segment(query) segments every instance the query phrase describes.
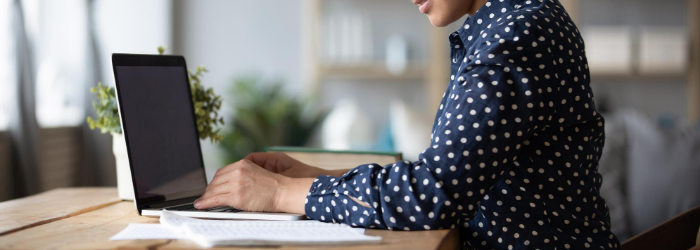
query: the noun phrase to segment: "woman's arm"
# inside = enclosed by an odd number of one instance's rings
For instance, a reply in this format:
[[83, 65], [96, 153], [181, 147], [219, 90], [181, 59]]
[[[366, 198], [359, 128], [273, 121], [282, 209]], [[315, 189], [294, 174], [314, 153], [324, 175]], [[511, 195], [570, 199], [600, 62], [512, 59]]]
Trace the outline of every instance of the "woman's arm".
[[[476, 62], [460, 70], [442, 102], [431, 139], [431, 144], [416, 162], [400, 162], [383, 166], [374, 164], [362, 165], [338, 177], [323, 175], [314, 180], [308, 179], [297, 180], [267, 171], [248, 161], [242, 161], [220, 170], [196, 206], [200, 208], [227, 205], [251, 211], [279, 211], [300, 212], [302, 199], [306, 215], [313, 219], [344, 223], [356, 226], [413, 230], [448, 228], [461, 223], [460, 218], [470, 220], [478, 209], [478, 204], [500, 179], [512, 165], [517, 165], [517, 156], [523, 146], [529, 143], [528, 138], [548, 124], [560, 100], [549, 100], [551, 91], [560, 91], [557, 81], [546, 80], [553, 76], [541, 76], [526, 69], [530, 66], [554, 67], [555, 63], [544, 44], [535, 48], [523, 42], [514, 43], [512, 36], [521, 32], [514, 26], [512, 33], [499, 35], [507, 39], [504, 44], [496, 40], [488, 42], [496, 45], [470, 55]], [[503, 193], [517, 199], [517, 192], [507, 193]]]
[[335, 170], [328, 170], [305, 164], [281, 152], [256, 152], [248, 155], [244, 159], [252, 162], [255, 164], [272, 172], [281, 174], [285, 176], [297, 178], [314, 178], [320, 175], [341, 176], [351, 169]]
[[522, 148], [529, 143], [528, 139], [548, 124], [560, 100], [550, 100], [552, 91], [559, 91], [559, 81], [544, 80], [549, 76], [535, 75], [541, 71], [529, 71], [527, 67], [552, 67], [553, 60], [547, 51], [547, 44], [534, 47], [529, 43], [512, 39], [513, 34], [522, 34], [518, 28], [511, 26], [512, 32], [499, 35], [506, 40], [501, 44], [498, 39], [488, 42], [496, 46], [486, 46], [469, 57], [474, 59], [472, 63], [459, 71], [443, 99], [431, 138], [431, 144], [416, 162], [403, 162], [382, 166], [374, 164], [360, 166], [340, 177], [320, 176], [312, 185], [306, 206], [306, 213], [310, 218], [330, 222], [339, 222], [357, 226], [409, 230], [418, 230], [450, 228], [473, 218], [479, 208], [479, 202], [494, 188], [510, 199], [517, 200], [521, 190], [507, 191], [507, 181], [501, 186], [495, 186], [505, 175], [514, 175], [508, 168], [528, 159], [517, 159]]
[[282, 153], [274, 152], [266, 153], [255, 153], [248, 155], [245, 159], [227, 166], [218, 170], [206, 190], [204, 195], [195, 202], [195, 207], [202, 209], [220, 206], [230, 206], [250, 211], [270, 211], [295, 213], [304, 214], [304, 201], [315, 177], [321, 175], [340, 176], [350, 170], [326, 170], [304, 164]]
[[277, 198], [277, 206], [276, 204], [277, 211], [284, 212], [300, 214], [304, 214], [305, 208], [305, 200], [309, 190], [311, 186], [315, 179], [313, 178], [289, 178], [287, 183], [282, 186], [281, 196], [280, 194]]
[[[259, 211], [282, 212], [304, 214], [305, 200], [314, 178], [292, 178], [268, 171], [251, 161], [243, 159], [218, 170], [208, 186], [204, 195], [195, 201], [195, 208], [202, 209], [223, 206], [230, 206], [249, 211]], [[334, 174], [341, 171], [324, 171]]]

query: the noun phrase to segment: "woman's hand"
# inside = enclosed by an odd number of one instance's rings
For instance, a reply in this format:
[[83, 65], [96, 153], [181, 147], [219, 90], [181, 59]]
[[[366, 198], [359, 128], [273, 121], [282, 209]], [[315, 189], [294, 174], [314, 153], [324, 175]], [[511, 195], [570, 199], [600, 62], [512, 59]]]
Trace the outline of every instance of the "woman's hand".
[[326, 175], [341, 176], [348, 170], [330, 171], [308, 165], [298, 161], [281, 152], [262, 152], [258, 153], [252, 153], [244, 158], [274, 173], [278, 173], [287, 177], [300, 178], [314, 178], [320, 175]]
[[202, 209], [215, 207], [228, 206], [248, 211], [284, 212], [304, 214], [304, 202], [308, 191], [315, 179], [311, 178], [296, 179], [271, 172], [258, 166], [251, 161], [243, 159], [218, 170], [202, 197], [195, 201], [195, 208]]

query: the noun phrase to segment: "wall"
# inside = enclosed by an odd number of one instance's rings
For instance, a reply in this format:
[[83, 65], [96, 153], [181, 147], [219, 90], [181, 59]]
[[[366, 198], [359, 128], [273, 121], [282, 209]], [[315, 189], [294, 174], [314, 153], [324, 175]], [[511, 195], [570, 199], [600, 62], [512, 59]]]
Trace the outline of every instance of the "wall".
[[101, 63], [102, 82], [114, 86], [114, 78], [111, 61], [111, 53], [117, 53], [157, 54], [157, 47], [163, 45], [170, 45], [172, 36], [172, 29], [171, 24], [172, 20], [171, 11], [173, 2], [166, 0], [143, 1], [135, 0], [122, 0], [118, 1], [98, 1], [96, 5], [96, 28], [99, 41], [99, 56]]
[[[254, 72], [265, 77], [277, 77], [285, 80], [287, 91], [296, 94], [304, 91], [305, 66], [304, 54], [302, 46], [303, 36], [302, 18], [303, 0], [268, 0], [264, 1], [222, 0], [200, 0], [196, 1], [173, 1], [173, 53], [185, 55], [189, 68], [204, 64], [210, 71], [202, 80], [206, 86], [212, 86], [217, 93], [226, 95], [234, 77]], [[229, 163], [221, 161], [218, 147], [207, 142], [203, 142], [202, 147], [208, 178], [213, 177], [213, 171]], [[227, 115], [229, 102], [224, 97], [223, 112]]]
[[175, 1], [173, 13], [174, 18], [173, 53], [185, 55], [191, 69], [197, 65], [205, 65], [211, 72], [205, 76], [205, 83], [212, 86], [219, 92], [225, 92], [233, 77], [251, 72], [257, 72], [262, 75], [279, 77], [287, 80], [288, 89], [293, 92], [297, 92], [303, 87], [302, 40], [302, 0], [231, 1], [217, 0], [199, 0], [197, 1]]
[[[172, 2], [168, 0], [153, 0], [149, 1], [131, 0], [114, 1], [104, 0], [95, 2], [95, 27], [98, 45], [99, 74], [96, 78], [108, 85], [114, 86], [114, 78], [111, 60], [112, 53], [123, 53], [156, 54], [158, 45], [170, 45], [172, 36], [171, 19]], [[93, 139], [100, 142], [95, 144], [95, 148], [86, 148], [84, 152], [94, 152], [93, 156], [100, 162], [94, 171], [95, 175], [89, 174], [85, 176], [94, 176], [94, 180], [86, 180], [89, 185], [116, 185], [116, 167], [113, 160], [111, 139], [109, 135], [102, 135], [93, 130], [90, 134], [83, 134], [88, 138], [98, 137]], [[87, 92], [87, 87], [84, 92], [93, 98], [95, 97]], [[97, 85], [96, 81], [92, 82], [91, 86]], [[110, 162], [103, 159], [110, 159]]]

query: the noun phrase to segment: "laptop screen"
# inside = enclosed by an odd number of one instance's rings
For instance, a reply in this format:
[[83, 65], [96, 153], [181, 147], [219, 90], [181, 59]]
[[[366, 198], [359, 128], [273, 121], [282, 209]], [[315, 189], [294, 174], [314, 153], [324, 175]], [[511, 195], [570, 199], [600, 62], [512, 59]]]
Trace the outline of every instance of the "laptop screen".
[[132, 172], [137, 198], [140, 204], [151, 204], [155, 202], [166, 201], [201, 195], [207, 186], [201, 154], [186, 70], [184, 66], [115, 66], [122, 119], [125, 136], [127, 141]]

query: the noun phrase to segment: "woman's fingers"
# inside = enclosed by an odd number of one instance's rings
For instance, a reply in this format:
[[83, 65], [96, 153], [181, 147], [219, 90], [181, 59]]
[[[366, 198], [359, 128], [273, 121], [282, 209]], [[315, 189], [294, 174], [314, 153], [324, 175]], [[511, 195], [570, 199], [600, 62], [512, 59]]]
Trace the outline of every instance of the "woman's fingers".
[[237, 178], [249, 178], [249, 176], [242, 176], [243, 171], [236, 171], [246, 167], [250, 167], [251, 163], [246, 160], [241, 160], [241, 161], [231, 164], [224, 168], [218, 170], [212, 180], [207, 187], [204, 194], [200, 198], [195, 201], [195, 203], [209, 199], [223, 194], [227, 194], [233, 191], [232, 189], [235, 188], [228, 184], [232, 183], [236, 183], [241, 180]]
[[195, 208], [202, 209], [223, 206], [230, 206], [250, 211], [276, 211], [281, 209], [277, 207], [280, 196], [279, 191], [283, 189], [281, 185], [289, 182], [289, 178], [264, 169], [247, 160], [241, 160], [217, 172], [215, 177], [207, 188], [204, 195], [195, 201]]
[[231, 188], [230, 187], [227, 182], [224, 183], [216, 185], [209, 185], [206, 190], [202, 197], [197, 200], [205, 199], [219, 194], [229, 193]]
[[218, 185], [222, 183], [227, 182], [230, 177], [226, 176], [229, 174], [237, 168], [239, 168], [243, 166], [244, 165], [250, 164], [252, 163], [248, 160], [244, 160], [246, 159], [230, 164], [225, 167], [221, 168], [216, 171], [215, 176], [211, 179], [213, 180], [209, 183], [210, 187], [212, 185]]
[[207, 188], [208, 189], [211, 187], [215, 186], [228, 182], [227, 177], [226, 179], [225, 174], [220, 174], [217, 172], [208, 185]]
[[225, 174], [231, 171], [238, 165], [240, 165], [239, 163], [244, 160], [240, 160], [242, 161], [235, 162], [228, 165], [217, 170], [215, 176]]
[[198, 209], [206, 209], [216, 207], [220, 207], [225, 206], [229, 203], [228, 199], [227, 194], [220, 194], [218, 195], [212, 196], [208, 198], [201, 198], [195, 202], [194, 206]]
[[208, 185], [207, 189], [210, 187], [220, 185], [220, 184], [228, 182], [228, 179], [225, 174], [221, 174], [217, 173], [212, 179], [212, 180]]
[[255, 152], [257, 153], [252, 153], [245, 157], [244, 160], [248, 160], [257, 165], [267, 170], [275, 173], [279, 173], [289, 168], [288, 164], [284, 164], [288, 162], [281, 158], [287, 156], [281, 153], [273, 152]]
[[246, 160], [252, 161], [254, 163], [259, 165], [264, 164], [265, 160], [266, 162], [267, 157], [265, 157], [266, 153], [262, 152], [253, 152], [255, 153], [251, 153], [244, 158]]

